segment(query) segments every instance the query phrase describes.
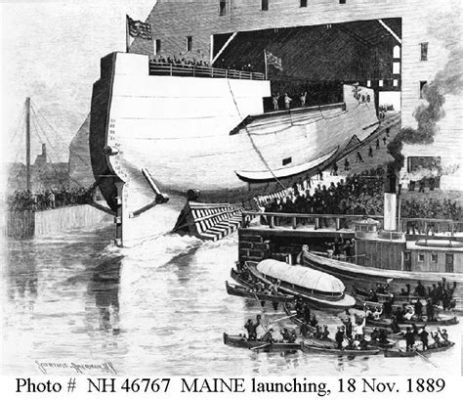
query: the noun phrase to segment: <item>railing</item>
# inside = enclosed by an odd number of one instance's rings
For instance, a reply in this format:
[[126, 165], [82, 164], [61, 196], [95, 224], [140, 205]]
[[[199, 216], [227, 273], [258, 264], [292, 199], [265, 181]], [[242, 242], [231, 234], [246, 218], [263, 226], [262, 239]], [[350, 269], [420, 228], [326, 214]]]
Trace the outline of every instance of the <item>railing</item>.
[[253, 72], [236, 70], [192, 65], [176, 65], [169, 63], [162, 63], [150, 61], [149, 70], [150, 75], [184, 76], [219, 78], [221, 78], [251, 80], [264, 80], [264, 74], [259, 72]]
[[463, 233], [463, 221], [458, 220], [444, 219], [418, 218], [401, 218], [401, 230], [411, 236], [433, 236], [440, 237], [438, 236], [454, 237], [456, 233]]
[[381, 220], [385, 217], [378, 215], [364, 215], [332, 214], [308, 214], [286, 213], [263, 212], [246, 211], [242, 213], [242, 227], [246, 227], [249, 220], [259, 217], [262, 225], [267, 225], [271, 228], [275, 228], [277, 226], [290, 226], [294, 229], [301, 225], [313, 225], [314, 229], [333, 228], [333, 226], [336, 230], [347, 229], [353, 229], [352, 225], [354, 221], [358, 221], [367, 218]]
[[[382, 221], [385, 217], [381, 215], [362, 215], [340, 214], [313, 214], [283, 213], [250, 211], [244, 211], [242, 214], [242, 227], [248, 227], [250, 221], [259, 216], [261, 226], [264, 225], [274, 228], [279, 226], [284, 227], [290, 226], [293, 230], [305, 225], [313, 225], [313, 229], [333, 228], [337, 230], [354, 228], [353, 223], [366, 218]], [[458, 232], [462, 233], [459, 238], [463, 238], [463, 221], [459, 220], [423, 218], [402, 218], [400, 222], [401, 231], [406, 234], [418, 236], [432, 236], [450, 238], [455, 237]], [[381, 229], [381, 221], [378, 227], [378, 231]], [[416, 232], [409, 232], [414, 228]]]

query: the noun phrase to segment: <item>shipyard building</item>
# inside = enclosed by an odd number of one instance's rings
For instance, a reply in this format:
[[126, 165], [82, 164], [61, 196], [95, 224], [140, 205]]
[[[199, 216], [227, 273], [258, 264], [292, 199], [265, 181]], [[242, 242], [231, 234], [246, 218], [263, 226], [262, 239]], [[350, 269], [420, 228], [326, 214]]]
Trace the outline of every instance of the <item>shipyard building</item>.
[[[135, 39], [129, 52], [167, 59], [193, 59], [217, 67], [261, 72], [265, 70], [264, 52], [268, 52], [280, 64], [268, 66], [268, 79], [272, 81], [272, 91], [279, 93], [289, 89], [297, 90], [297, 83], [313, 84], [323, 83], [326, 91], [338, 83], [357, 83], [375, 89], [377, 105], [401, 111], [402, 127], [418, 127], [415, 110], [424, 102], [423, 89], [438, 78], [445, 80], [451, 63], [461, 65], [461, 60], [452, 60], [460, 45], [458, 36], [461, 31], [460, 4], [449, 0], [436, 2], [416, 0], [195, 0], [158, 0], [147, 20], [151, 25], [153, 41]], [[430, 165], [438, 166], [442, 176], [440, 183], [442, 189], [459, 189], [461, 153], [453, 150], [462, 146], [463, 104], [460, 93], [460, 83], [457, 79], [449, 85], [444, 84], [441, 92], [445, 95], [445, 104], [436, 126], [436, 133], [432, 145], [424, 143], [404, 144], [403, 150], [405, 161], [401, 174], [405, 180], [421, 173]], [[321, 99], [311, 99], [317, 104]]]

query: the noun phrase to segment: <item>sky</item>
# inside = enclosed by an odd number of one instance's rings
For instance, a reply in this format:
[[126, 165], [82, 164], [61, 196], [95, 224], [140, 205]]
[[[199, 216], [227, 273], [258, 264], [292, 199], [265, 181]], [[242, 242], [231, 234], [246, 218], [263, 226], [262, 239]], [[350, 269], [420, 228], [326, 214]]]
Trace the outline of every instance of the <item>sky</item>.
[[[47, 150], [52, 162], [67, 161], [69, 143], [89, 112], [92, 86], [99, 76], [99, 66], [100, 58], [113, 51], [125, 51], [125, 15], [129, 14], [133, 19], [145, 20], [157, 0], [0, 0], [1, 49], [0, 53], [1, 83], [1, 117], [2, 159], [6, 161], [23, 161], [25, 152], [25, 135], [23, 116], [25, 98], [30, 95], [34, 108], [46, 118], [37, 120], [48, 136], [52, 145], [47, 145]], [[33, 122], [32, 127], [32, 163], [40, 152], [40, 142]], [[40, 128], [39, 131], [42, 141], [46, 141]], [[52, 127], [47, 126], [47, 120]]]

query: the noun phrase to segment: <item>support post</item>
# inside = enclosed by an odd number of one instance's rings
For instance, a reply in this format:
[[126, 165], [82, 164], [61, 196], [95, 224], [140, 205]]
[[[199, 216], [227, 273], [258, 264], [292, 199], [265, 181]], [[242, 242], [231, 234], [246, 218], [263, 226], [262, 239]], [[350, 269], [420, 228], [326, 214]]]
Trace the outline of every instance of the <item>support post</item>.
[[27, 191], [31, 192], [31, 144], [30, 123], [30, 108], [31, 100], [29, 96], [26, 99], [26, 187]]
[[117, 206], [115, 220], [116, 229], [115, 230], [115, 244], [119, 247], [123, 247], [123, 210], [124, 204], [123, 192], [124, 182], [120, 181], [115, 184], [117, 191]]

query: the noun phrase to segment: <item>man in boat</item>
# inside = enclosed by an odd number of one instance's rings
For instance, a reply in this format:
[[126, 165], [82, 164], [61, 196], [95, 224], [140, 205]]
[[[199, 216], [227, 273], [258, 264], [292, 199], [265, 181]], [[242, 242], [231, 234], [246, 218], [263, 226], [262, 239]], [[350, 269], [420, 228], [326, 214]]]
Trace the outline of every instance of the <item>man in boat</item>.
[[287, 328], [283, 328], [280, 332], [283, 339], [283, 342], [288, 343], [290, 342], [291, 336]]
[[414, 349], [415, 340], [415, 336], [410, 327], [407, 327], [406, 330], [404, 337], [406, 341], [406, 351], [413, 351]]
[[442, 332], [438, 326], [438, 332], [442, 339], [444, 347], [445, 346], [449, 345], [450, 342], [448, 338], [448, 334], [446, 329], [443, 329]]
[[382, 310], [381, 308], [377, 307], [376, 307], [374, 312], [372, 314], [372, 318], [375, 320], [379, 320], [381, 318]]
[[379, 340], [379, 332], [377, 328], [375, 327], [371, 333], [370, 336], [370, 338], [372, 342], [377, 342], [375, 341]]
[[387, 317], [391, 316], [392, 312], [392, 299], [387, 299], [383, 304], [383, 311], [386, 317]]
[[311, 320], [310, 319], [310, 324], [312, 327], [316, 327], [318, 325], [318, 321], [315, 315], [316, 314], [313, 314]]
[[428, 349], [428, 337], [429, 335], [427, 331], [426, 330], [426, 326], [423, 326], [423, 327], [420, 333], [419, 334], [420, 339], [422, 343], [422, 349], [423, 351]]
[[439, 333], [437, 332], [431, 332], [431, 337], [433, 338], [434, 342], [434, 346], [437, 347], [442, 347], [443, 345], [439, 336]]
[[355, 339], [357, 340], [361, 340], [364, 336], [364, 330], [366, 323], [366, 318], [363, 318], [361, 323], [355, 325], [354, 329]]
[[420, 319], [422, 318], [423, 306], [421, 302], [422, 301], [418, 299], [415, 304], [414, 307], [415, 313], [418, 319]]
[[252, 319], [248, 319], [244, 327], [246, 330], [248, 334], [248, 340], [256, 340], [256, 329]]
[[378, 298], [375, 291], [372, 289], [370, 289], [368, 297], [368, 300], [374, 302], [378, 302]]
[[422, 285], [421, 281], [418, 281], [417, 285], [415, 289], [414, 294], [419, 297], [425, 297], [426, 295], [426, 290], [424, 286]]
[[414, 311], [413, 313], [412, 307], [407, 307], [407, 309], [403, 317], [405, 321], [410, 321], [412, 320], [414, 316]]
[[297, 334], [295, 329], [292, 329], [290, 332], [290, 338], [289, 343], [295, 343], [295, 342], [297, 338]]
[[384, 329], [380, 329], [379, 334], [378, 340], [380, 344], [386, 344], [388, 343], [388, 339], [387, 337], [388, 335], [386, 330]]
[[350, 338], [352, 337], [353, 325], [350, 317], [349, 315], [347, 321], [345, 321], [345, 332], [347, 337]]
[[427, 320], [429, 321], [433, 321], [435, 317], [434, 314], [434, 309], [433, 302], [431, 298], [427, 298], [426, 301], [426, 312]]
[[340, 350], [342, 350], [342, 345], [344, 338], [344, 333], [342, 327], [338, 327], [335, 336], [335, 340], [337, 344], [337, 348]]
[[255, 330], [256, 334], [256, 338], [258, 338], [263, 334], [262, 319], [261, 315], [258, 314], [256, 317], [256, 321], [254, 322], [253, 323], [253, 329]]
[[301, 325], [300, 328], [300, 332], [303, 337], [307, 337], [310, 331], [308, 326], [307, 322], [304, 321]]
[[400, 328], [398, 324], [397, 319], [395, 315], [393, 315], [391, 319], [391, 323], [390, 327], [393, 333], [395, 333], [400, 332]]
[[262, 341], [269, 343], [273, 343], [274, 341], [272, 334], [273, 332], [273, 328], [271, 328], [259, 339]]
[[307, 244], [303, 244], [305, 245], [302, 245], [301, 251], [297, 256], [296, 260], [297, 264], [302, 265], [303, 263], [303, 261], [304, 255], [308, 255], [310, 250], [308, 245]]
[[310, 307], [306, 304], [304, 304], [303, 309], [303, 319], [307, 322], [309, 322], [311, 319], [311, 314]]
[[330, 332], [329, 331], [327, 325], [324, 325], [321, 337], [322, 340], [328, 340]]

